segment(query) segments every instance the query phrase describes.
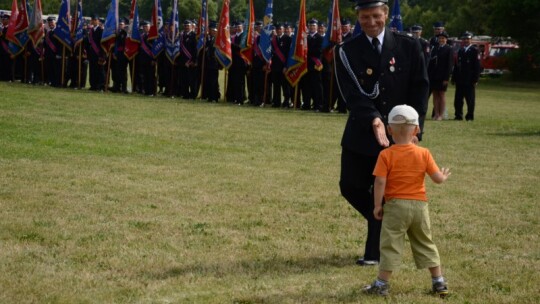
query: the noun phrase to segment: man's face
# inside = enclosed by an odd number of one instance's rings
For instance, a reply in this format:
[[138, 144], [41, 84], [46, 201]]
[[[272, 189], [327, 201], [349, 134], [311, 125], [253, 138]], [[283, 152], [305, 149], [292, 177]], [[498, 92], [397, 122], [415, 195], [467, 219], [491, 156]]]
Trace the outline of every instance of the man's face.
[[351, 29], [351, 28], [350, 24], [346, 24], [348, 25], [342, 25], [341, 28], [343, 34], [344, 34], [348, 33]]
[[284, 30], [285, 35], [286, 35], [290, 36], [292, 31], [292, 28], [290, 27], [286, 27]]
[[210, 36], [215, 37], [217, 34], [217, 29], [215, 28], [211, 28], [209, 32]]
[[421, 36], [421, 33], [423, 32], [419, 31], [414, 31], [416, 32], [412, 32], [413, 37], [418, 38], [422, 37]]
[[438, 41], [440, 46], [441, 44], [441, 46], [446, 44], [447, 43], [447, 39], [446, 37], [441, 35], [442, 36], [438, 36]]
[[2, 22], [3, 26], [7, 26], [9, 23], [9, 18], [2, 18]]
[[191, 25], [189, 24], [184, 24], [184, 32], [186, 32], [186, 33], [191, 31]]
[[124, 22], [120, 22], [119, 25], [119, 29], [122, 30], [125, 28], [125, 23]]
[[326, 27], [322, 26], [318, 27], [318, 32], [320, 35], [324, 35], [326, 32]]
[[238, 33], [244, 32], [243, 31], [243, 25], [238, 25], [236, 31]]
[[462, 40], [462, 44], [465, 46], [467, 46], [471, 44], [471, 39], [469, 38], [463, 38]]
[[434, 32], [436, 36], [437, 35], [443, 32], [444, 31], [444, 27], [438, 27], [434, 28]]
[[276, 34], [277, 36], [281, 36], [283, 33], [283, 27], [276, 27]]
[[310, 24], [309, 25], [309, 32], [312, 33], [313, 33], [317, 32], [318, 26], [316, 25], [318, 24], [312, 23]]
[[149, 33], [150, 26], [148, 25], [143, 25], [143, 29], [144, 33]]
[[93, 25], [95, 27], [99, 25], [99, 20], [97, 19], [92, 19], [91, 21], [91, 25]]
[[55, 28], [55, 21], [48, 21], [48, 26], [50, 29]]
[[375, 7], [362, 9], [357, 10], [357, 17], [359, 22], [362, 29], [366, 34], [371, 37], [375, 37], [379, 35], [384, 29], [386, 21], [388, 17], [388, 6], [379, 6]]

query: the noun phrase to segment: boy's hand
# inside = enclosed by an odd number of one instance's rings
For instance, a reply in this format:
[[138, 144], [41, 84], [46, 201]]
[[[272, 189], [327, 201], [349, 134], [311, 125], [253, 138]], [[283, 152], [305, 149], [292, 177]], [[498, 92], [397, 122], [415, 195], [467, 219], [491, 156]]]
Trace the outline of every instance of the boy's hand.
[[445, 181], [451, 174], [450, 169], [448, 168], [441, 168], [441, 172], [443, 176], [444, 180]]
[[383, 210], [382, 206], [378, 205], [376, 205], [373, 212], [375, 219], [380, 220], [382, 220], [383, 216]]

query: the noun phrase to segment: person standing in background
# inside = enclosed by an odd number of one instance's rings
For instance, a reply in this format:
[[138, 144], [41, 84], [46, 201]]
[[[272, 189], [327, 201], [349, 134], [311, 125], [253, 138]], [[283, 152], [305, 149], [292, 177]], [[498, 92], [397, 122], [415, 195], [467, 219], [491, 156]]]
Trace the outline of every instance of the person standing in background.
[[475, 101], [475, 89], [478, 83], [481, 69], [478, 51], [475, 47], [471, 45], [472, 33], [466, 32], [461, 35], [462, 45], [458, 52], [457, 57], [452, 76], [452, 82], [456, 87], [454, 103], [455, 112], [455, 116], [454, 120], [463, 120], [463, 99], [465, 99], [467, 104], [467, 113], [465, 117], [467, 121], [474, 121]]

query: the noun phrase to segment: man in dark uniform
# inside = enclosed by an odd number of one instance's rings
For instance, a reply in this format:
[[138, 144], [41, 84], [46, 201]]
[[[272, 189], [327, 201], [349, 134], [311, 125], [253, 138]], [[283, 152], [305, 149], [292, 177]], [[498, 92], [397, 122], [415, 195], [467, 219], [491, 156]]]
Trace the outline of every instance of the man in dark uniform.
[[428, 65], [431, 49], [430, 44], [427, 40], [422, 37], [422, 26], [418, 25], [413, 25], [411, 28], [411, 32], [414, 38], [418, 39], [420, 43], [423, 53], [426, 64], [427, 67], [427, 63]]
[[247, 64], [243, 57], [240, 55], [242, 37], [247, 34], [243, 30], [243, 21], [236, 21], [236, 32], [234, 37], [231, 37], [232, 63], [229, 72], [227, 90], [231, 92], [227, 95], [231, 97], [229, 101], [242, 106], [246, 98], [246, 80]]
[[195, 33], [192, 28], [193, 22], [187, 19], [184, 22], [184, 30], [181, 35], [180, 52], [178, 59], [180, 88], [180, 95], [185, 99], [196, 99], [198, 92], [197, 53], [197, 38]]
[[145, 21], [142, 21], [141, 24], [143, 30], [141, 34], [141, 40], [140, 49], [138, 53], [136, 58], [137, 62], [139, 77], [144, 95], [149, 96], [154, 96], [156, 88], [156, 80], [155, 76], [156, 72], [156, 63], [151, 49], [152, 43], [148, 38], [150, 27], [149, 22]]
[[471, 46], [472, 33], [466, 32], [461, 35], [462, 45], [457, 54], [457, 61], [455, 64], [452, 76], [451, 82], [456, 85], [454, 104], [455, 110], [455, 120], [463, 120], [463, 99], [465, 99], [467, 104], [467, 113], [465, 117], [467, 121], [474, 121], [475, 99], [475, 88], [478, 83], [481, 69], [478, 51], [475, 46]]
[[10, 15], [8, 14], [3, 14], [1, 20], [2, 18], [2, 30], [0, 33], [0, 66], [2, 67], [2, 71], [0, 74], [0, 80], [5, 81], [12, 81], [13, 65], [13, 61], [10, 56], [11, 56], [8, 46], [7, 34], [9, 25]]
[[[307, 52], [307, 72], [300, 81], [300, 87], [302, 90], [302, 110], [308, 110], [312, 109], [315, 111], [320, 111], [323, 103], [323, 93], [321, 73], [323, 67], [321, 59], [322, 55], [322, 46], [323, 38], [317, 33], [318, 21], [315, 19], [311, 19], [308, 23]], [[313, 99], [313, 109], [311, 106], [311, 102]]]
[[47, 18], [48, 30], [45, 34], [44, 41], [44, 52], [45, 72], [45, 76], [49, 85], [55, 87], [59, 87], [61, 80], [62, 58], [62, 44], [56, 38], [54, 34], [54, 30], [56, 26], [56, 18], [51, 16]]
[[397, 104], [409, 104], [420, 114], [425, 114], [429, 87], [429, 83], [422, 51], [418, 40], [403, 34], [392, 32], [384, 25], [388, 18], [389, 9], [387, 0], [356, 0], [357, 17], [364, 32], [336, 47], [334, 51], [334, 58], [338, 88], [350, 112], [341, 143], [342, 147], [340, 186], [341, 193], [354, 208], [367, 220], [368, 227], [364, 256], [356, 262], [360, 265], [377, 265], [380, 257], [379, 244], [382, 223], [374, 218], [373, 187], [374, 178], [372, 174], [378, 155], [382, 149], [389, 146], [390, 141], [385, 129], [390, 110]]
[[341, 20], [342, 42], [344, 42], [352, 38], [352, 35], [351, 24], [350, 20], [346, 18], [342, 18]]
[[113, 87], [109, 90], [112, 92], [119, 92], [128, 93], [127, 88], [127, 74], [128, 60], [124, 52], [125, 50], [125, 44], [127, 36], [127, 33], [125, 29], [126, 23], [126, 19], [121, 19], [119, 23], [119, 27], [117, 33], [113, 50], [112, 67], [111, 66], [112, 72]]
[[97, 15], [94, 15], [91, 20], [91, 26], [88, 31], [87, 43], [86, 44], [89, 63], [89, 72], [90, 90], [97, 91], [104, 91], [106, 72], [105, 73], [106, 55], [101, 46], [101, 40], [103, 32], [103, 28]]
[[209, 32], [207, 36], [205, 45], [204, 54], [205, 58], [204, 67], [204, 72], [202, 94], [203, 99], [206, 98], [210, 102], [215, 102], [217, 103], [221, 96], [219, 90], [219, 71], [222, 67], [217, 60], [215, 56], [215, 41], [217, 33], [217, 23], [213, 20], [209, 25]]
[[[272, 98], [272, 107], [290, 107], [290, 86], [285, 77], [284, 71], [292, 40], [290, 36], [288, 36], [283, 33], [284, 29], [283, 25], [276, 23], [275, 28], [276, 33], [272, 38], [271, 44], [272, 48], [271, 64], [270, 68], [271, 70], [270, 74], [271, 78], [273, 91]], [[282, 104], [282, 96], [284, 96], [284, 101]]]
[[261, 32], [263, 23], [260, 21], [255, 21], [255, 41], [252, 49], [253, 55], [250, 74], [251, 100], [252, 105], [256, 106], [260, 106], [262, 104], [264, 97], [263, 99], [265, 84], [265, 70], [266, 62], [263, 56], [262, 52], [259, 47], [260, 41], [260, 32]]

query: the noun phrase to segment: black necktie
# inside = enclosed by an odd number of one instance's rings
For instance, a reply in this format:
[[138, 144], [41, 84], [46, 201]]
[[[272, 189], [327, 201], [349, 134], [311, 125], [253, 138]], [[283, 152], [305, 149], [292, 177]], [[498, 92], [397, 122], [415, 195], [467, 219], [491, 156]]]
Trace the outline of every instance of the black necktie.
[[372, 44], [374, 48], [374, 49], [380, 56], [381, 51], [380, 46], [380, 42], [376, 37], [372, 39]]

